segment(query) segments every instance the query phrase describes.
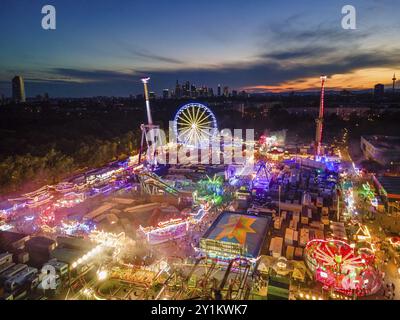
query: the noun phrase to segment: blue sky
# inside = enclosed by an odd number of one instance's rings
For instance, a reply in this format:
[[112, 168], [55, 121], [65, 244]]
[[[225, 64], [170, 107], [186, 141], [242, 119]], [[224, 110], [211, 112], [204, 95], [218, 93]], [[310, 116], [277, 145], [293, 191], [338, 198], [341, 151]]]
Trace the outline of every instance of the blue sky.
[[[199, 85], [206, 84], [214, 87], [219, 83], [233, 88], [257, 91], [270, 90], [297, 90], [313, 88], [317, 84], [320, 73], [326, 73], [332, 78], [331, 87], [356, 88], [366, 88], [377, 82], [390, 83], [390, 78], [399, 66], [399, 21], [400, 2], [395, 0], [321, 1], [220, 0], [216, 1], [166, 0], [70, 1], [2, 0], [0, 4], [0, 36], [3, 44], [0, 53], [0, 92], [10, 96], [10, 79], [17, 73], [25, 78], [27, 95], [32, 96], [46, 92], [53, 96], [129, 95], [141, 92], [140, 77], [148, 73], [152, 78], [151, 89], [159, 92], [164, 88], [173, 88], [176, 80], [193, 82]], [[41, 7], [46, 4], [53, 4], [57, 11], [57, 30], [47, 32], [41, 28]], [[357, 10], [357, 30], [342, 30], [341, 25], [341, 7], [347, 4], [353, 4]]]

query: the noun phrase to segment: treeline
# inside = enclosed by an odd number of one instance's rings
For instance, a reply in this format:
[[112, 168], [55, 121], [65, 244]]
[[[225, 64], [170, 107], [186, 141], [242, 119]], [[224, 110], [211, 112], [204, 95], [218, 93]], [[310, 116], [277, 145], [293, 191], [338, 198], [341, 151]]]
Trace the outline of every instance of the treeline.
[[11, 192], [28, 191], [46, 184], [53, 184], [71, 175], [82, 171], [88, 168], [100, 167], [114, 160], [125, 158], [134, 152], [139, 147], [141, 115], [134, 110], [91, 109], [83, 110], [45, 110], [31, 108], [0, 110], [0, 193], [4, 195]]
[[124, 159], [137, 150], [137, 142], [138, 138], [135, 132], [130, 131], [119, 137], [108, 140], [95, 139], [86, 137], [80, 141], [75, 141], [75, 151], [71, 154], [66, 154], [59, 150], [52, 148], [42, 155], [33, 155], [29, 153], [21, 155], [10, 155], [0, 160], [0, 193], [15, 192], [25, 185], [28, 187], [32, 185], [37, 186], [56, 183], [73, 174], [89, 168], [99, 167], [113, 160]]

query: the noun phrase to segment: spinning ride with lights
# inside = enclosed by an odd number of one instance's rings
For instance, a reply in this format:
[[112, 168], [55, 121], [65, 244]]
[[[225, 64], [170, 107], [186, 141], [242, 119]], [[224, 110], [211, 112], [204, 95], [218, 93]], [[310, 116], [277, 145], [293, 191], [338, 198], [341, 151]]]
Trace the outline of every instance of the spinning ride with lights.
[[213, 179], [207, 176], [206, 179], [200, 180], [197, 185], [197, 188], [193, 194], [193, 198], [195, 203], [201, 203], [208, 206], [213, 205], [220, 205], [224, 200], [224, 191], [223, 180], [221, 176], [214, 175]]
[[148, 243], [153, 244], [160, 244], [169, 241], [177, 239], [185, 236], [189, 229], [190, 219], [176, 218], [178, 219], [171, 219], [167, 221], [161, 222], [155, 227], [145, 227], [139, 226], [139, 230], [142, 235], [147, 239]]
[[212, 111], [205, 105], [198, 103], [190, 103], [181, 107], [176, 114], [174, 120], [174, 130], [178, 143], [191, 147], [198, 148], [204, 146], [208, 146], [211, 140], [216, 136], [217, 130], [217, 123], [216, 118]]
[[358, 296], [370, 295], [375, 293], [381, 288], [381, 277], [378, 271], [374, 266], [374, 256], [371, 251], [361, 250], [357, 250], [345, 242], [338, 240], [322, 240], [314, 239], [307, 244], [305, 250], [305, 261], [309, 268], [314, 272], [316, 280], [321, 283], [327, 288], [348, 295], [356, 294]]
[[254, 188], [264, 190], [268, 189], [269, 187], [272, 175], [272, 167], [270, 163], [259, 160], [255, 166], [254, 171], [252, 183], [252, 188]]

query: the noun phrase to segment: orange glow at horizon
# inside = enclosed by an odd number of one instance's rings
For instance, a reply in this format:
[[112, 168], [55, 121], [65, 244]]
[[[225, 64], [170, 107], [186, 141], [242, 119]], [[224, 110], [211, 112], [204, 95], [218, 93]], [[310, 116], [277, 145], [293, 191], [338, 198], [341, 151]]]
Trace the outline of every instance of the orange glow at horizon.
[[[375, 84], [380, 83], [388, 86], [392, 84], [391, 80], [396, 69], [397, 68], [370, 68], [366, 69], [360, 69], [347, 74], [336, 74], [328, 77], [326, 85], [326, 89], [337, 89], [360, 90], [370, 89], [372, 90]], [[318, 90], [320, 87], [320, 75], [316, 75], [315, 77], [301, 78], [295, 80], [287, 81], [275, 86], [262, 85], [242, 87], [242, 89], [250, 92], [263, 91], [279, 92], [288, 91], [297, 91]]]

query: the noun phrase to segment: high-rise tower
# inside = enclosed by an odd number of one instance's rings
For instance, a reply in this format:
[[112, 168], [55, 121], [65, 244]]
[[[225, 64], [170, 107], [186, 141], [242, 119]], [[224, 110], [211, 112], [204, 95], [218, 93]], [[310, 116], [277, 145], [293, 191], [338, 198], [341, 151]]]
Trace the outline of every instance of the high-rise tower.
[[393, 87], [392, 88], [394, 94], [395, 92], [395, 86], [396, 82], [397, 78], [396, 80], [396, 75], [394, 74], [392, 79], [393, 83]]
[[145, 77], [147, 78], [142, 78], [141, 80], [144, 85], [144, 92], [145, 96], [146, 106], [147, 115], [148, 125], [152, 125], [152, 119], [150, 107], [149, 94], [148, 89], [148, 85], [147, 85], [150, 79], [149, 77]]
[[[148, 83], [151, 78], [147, 77], [141, 79], [144, 86], [144, 92], [146, 104], [147, 120], [147, 124], [141, 124], [142, 135], [140, 148], [138, 162], [140, 165], [142, 155], [144, 151], [144, 143], [146, 142], [148, 148], [147, 153], [147, 162], [152, 165], [156, 165], [156, 160], [155, 156], [156, 154], [155, 145], [159, 136], [159, 126], [153, 124], [150, 106], [150, 100], [148, 88]], [[149, 148], [151, 145], [153, 149], [149, 150]]]
[[12, 97], [14, 101], [14, 102], [19, 103], [24, 102], [26, 101], [24, 83], [23, 78], [20, 76], [15, 76], [12, 80]]
[[319, 115], [316, 121], [317, 126], [316, 127], [315, 148], [315, 156], [316, 158], [320, 156], [321, 156], [321, 147], [323, 130], [324, 112], [324, 100], [325, 88], [325, 84], [327, 77], [323, 75], [320, 77], [321, 81], [321, 93], [320, 102]]

